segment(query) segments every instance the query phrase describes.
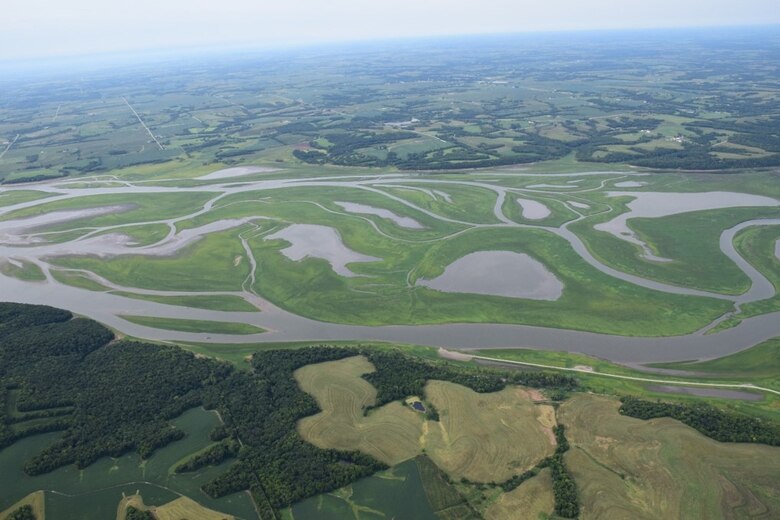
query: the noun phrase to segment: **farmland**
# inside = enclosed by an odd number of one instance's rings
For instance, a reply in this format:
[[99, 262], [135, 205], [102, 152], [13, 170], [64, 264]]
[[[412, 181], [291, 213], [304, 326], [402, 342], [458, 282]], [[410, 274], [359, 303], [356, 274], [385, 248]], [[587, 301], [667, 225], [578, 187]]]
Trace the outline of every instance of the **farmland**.
[[[144, 64], [136, 61], [97, 77], [92, 85], [74, 80], [83, 70], [30, 86], [12, 76], [5, 81], [0, 130], [1, 144], [0, 178], [7, 182], [106, 173], [134, 167], [150, 176], [177, 176], [215, 162], [234, 164], [295, 159], [306, 163], [419, 170], [489, 167], [574, 158], [588, 167], [629, 164], [646, 167], [701, 169], [777, 166], [778, 144], [767, 130], [778, 125], [777, 87], [771, 70], [761, 66], [778, 49], [778, 35], [769, 28], [756, 35], [736, 30], [686, 34], [665, 31], [643, 36], [619, 35], [626, 40], [610, 46], [608, 36], [502, 36], [373, 45], [360, 49], [301, 50], [251, 55], [212, 57], [207, 67], [194, 55], [175, 62]], [[360, 82], [343, 82], [343, 76], [360, 78]]]
[[669, 419], [658, 419], [647, 422], [620, 416], [617, 412], [617, 403], [610, 399], [582, 395], [563, 404], [559, 412], [559, 419], [568, 425], [568, 436], [574, 448], [566, 455], [567, 463], [579, 485], [585, 504], [581, 518], [625, 517], [644, 518], [670, 517], [684, 518], [690, 515], [725, 515], [752, 510], [773, 517], [780, 506], [773, 488], [780, 470], [780, 460], [771, 448], [743, 445], [723, 446]]
[[438, 381], [430, 381], [425, 388], [425, 401], [441, 415], [438, 421], [426, 421], [426, 416], [401, 403], [392, 402], [372, 411], [364, 417], [364, 409], [375, 404], [376, 390], [360, 376], [375, 369], [363, 358], [348, 359], [307, 366], [296, 372], [296, 378], [304, 391], [313, 394], [322, 410], [320, 414], [305, 419], [297, 426], [303, 438], [323, 448], [358, 449], [390, 465], [412, 458], [423, 450], [439, 466], [455, 478], [483, 482], [504, 480], [533, 466], [552, 451], [552, 428], [555, 424], [552, 407], [543, 405], [534, 405], [527, 393], [518, 388], [509, 388], [496, 394], [479, 394], [460, 385]]

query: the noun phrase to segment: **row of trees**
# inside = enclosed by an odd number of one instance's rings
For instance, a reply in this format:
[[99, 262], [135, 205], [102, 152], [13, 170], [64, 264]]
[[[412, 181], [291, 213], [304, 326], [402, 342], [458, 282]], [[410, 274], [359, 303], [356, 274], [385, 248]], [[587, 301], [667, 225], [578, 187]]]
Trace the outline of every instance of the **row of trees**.
[[221, 441], [202, 452], [186, 460], [175, 468], [175, 473], [192, 472], [210, 465], [214, 466], [218, 465], [228, 459], [238, 456], [240, 449], [240, 443], [236, 440], [231, 438]]
[[704, 403], [683, 404], [644, 400], [633, 397], [622, 397], [621, 402], [620, 413], [627, 416], [643, 419], [650, 419], [662, 417], [671, 417], [695, 429], [709, 437], [722, 442], [742, 442], [766, 444], [772, 446], [780, 446], [780, 425], [760, 418], [747, 416], [722, 410]]

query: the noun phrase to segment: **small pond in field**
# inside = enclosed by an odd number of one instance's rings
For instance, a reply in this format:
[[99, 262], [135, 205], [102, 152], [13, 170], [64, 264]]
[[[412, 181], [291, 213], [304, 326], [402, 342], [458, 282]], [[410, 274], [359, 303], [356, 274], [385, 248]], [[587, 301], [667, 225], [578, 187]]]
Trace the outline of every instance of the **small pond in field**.
[[648, 183], [643, 182], [633, 181], [621, 181], [623, 182], [618, 182], [614, 184], [615, 187], [624, 188], [632, 188], [641, 187], [647, 184]]
[[522, 217], [531, 220], [536, 220], [543, 219], [549, 216], [551, 213], [550, 209], [545, 205], [535, 200], [518, 198], [516, 202], [520, 205], [522, 212]]
[[542, 263], [525, 254], [508, 251], [481, 251], [465, 255], [445, 268], [444, 273], [433, 279], [420, 279], [417, 284], [433, 289], [445, 292], [470, 293], [541, 300], [557, 300], [561, 296], [564, 285]]
[[282, 249], [281, 253], [291, 260], [298, 261], [308, 257], [323, 259], [327, 261], [335, 272], [341, 276], [350, 277], [359, 276], [346, 266], [351, 263], [380, 261], [380, 258], [361, 254], [348, 248], [343, 242], [337, 230], [328, 226], [304, 224], [293, 224], [273, 234], [267, 236], [265, 240], [281, 239], [289, 242], [290, 246]]

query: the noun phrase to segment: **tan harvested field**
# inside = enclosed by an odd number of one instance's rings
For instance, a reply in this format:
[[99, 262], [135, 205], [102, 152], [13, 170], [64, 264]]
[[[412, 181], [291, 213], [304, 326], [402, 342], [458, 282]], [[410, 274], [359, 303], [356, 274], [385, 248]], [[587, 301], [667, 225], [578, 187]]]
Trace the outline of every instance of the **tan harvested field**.
[[554, 508], [554, 502], [552, 488], [552, 482], [549, 469], [544, 469], [536, 476], [525, 482], [513, 491], [501, 495], [483, 514], [485, 520], [536, 520], [546, 514], [550, 514]]
[[555, 423], [551, 407], [533, 404], [527, 391], [516, 387], [489, 394], [480, 394], [456, 384], [439, 381], [429, 381], [424, 394], [440, 413], [440, 422], [426, 421], [423, 415], [398, 402], [390, 403], [364, 416], [363, 409], [375, 402], [376, 390], [360, 376], [373, 370], [373, 366], [362, 356], [307, 366], [296, 371], [295, 376], [302, 389], [315, 397], [323, 412], [299, 421], [298, 429], [304, 439], [320, 447], [348, 450], [358, 449], [390, 465], [412, 458], [424, 450], [437, 465], [456, 479], [465, 477], [471, 480], [487, 482], [504, 480], [531, 467], [554, 450], [551, 428]]
[[124, 498], [120, 501], [117, 512], [117, 520], [125, 520], [127, 512], [127, 508], [130, 506], [140, 510], [147, 510], [153, 513], [157, 520], [232, 520], [236, 517], [209, 509], [199, 504], [190, 498], [182, 496], [177, 499], [158, 507], [144, 505], [143, 496], [135, 494]]
[[420, 438], [422, 434], [424, 421], [421, 414], [397, 402], [391, 403], [364, 416], [363, 409], [375, 402], [376, 389], [360, 376], [375, 371], [373, 366], [365, 357], [359, 356], [341, 360], [305, 366], [295, 372], [295, 377], [302, 390], [314, 396], [322, 411], [316, 415], [305, 418], [298, 423], [298, 430], [304, 439], [319, 447], [346, 450], [360, 450], [391, 466], [420, 454]]
[[234, 520], [233, 516], [218, 512], [207, 508], [187, 497], [181, 497], [162, 506], [152, 509], [157, 520]]
[[672, 419], [664, 418], [645, 421], [618, 414], [619, 402], [612, 398], [583, 394], [574, 397], [562, 405], [557, 416], [567, 428], [567, 436], [572, 447], [565, 457], [566, 462], [579, 487], [583, 520], [599, 519], [780, 518], [780, 448], [751, 444], [719, 443]]
[[0, 513], [0, 520], [4, 520], [19, 508], [26, 505], [30, 505], [37, 520], [45, 520], [45, 492], [41, 490], [30, 494]]
[[554, 419], [551, 406], [533, 404], [527, 391], [517, 387], [508, 387], [502, 391], [488, 394], [480, 394], [468, 388], [448, 382], [430, 381], [426, 387], [426, 396], [440, 413], [440, 422], [427, 422], [428, 433], [423, 440], [426, 452], [434, 462], [451, 475], [479, 482], [503, 481], [532, 467], [554, 451], [554, 439], [544, 431], [552, 428]]

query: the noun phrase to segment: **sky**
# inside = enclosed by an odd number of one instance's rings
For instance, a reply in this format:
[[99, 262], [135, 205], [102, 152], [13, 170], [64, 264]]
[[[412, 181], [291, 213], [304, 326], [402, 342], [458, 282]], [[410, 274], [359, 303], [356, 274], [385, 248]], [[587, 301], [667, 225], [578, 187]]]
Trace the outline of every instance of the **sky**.
[[780, 24], [780, 10], [776, 0], [583, 0], [188, 0], [9, 0], [0, 3], [0, 61], [19, 60], [74, 55], [188, 47], [218, 47], [238, 46], [264, 48], [322, 42], [446, 35], [543, 31], [717, 26]]

